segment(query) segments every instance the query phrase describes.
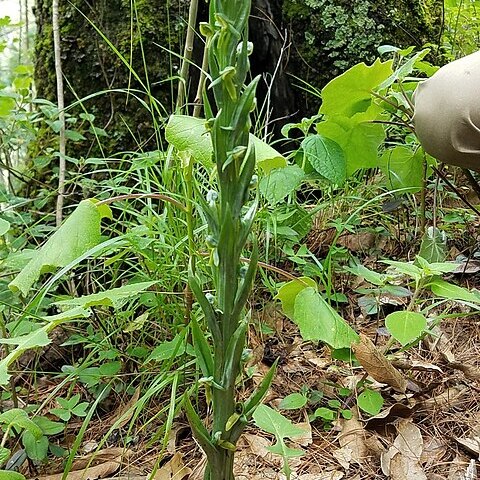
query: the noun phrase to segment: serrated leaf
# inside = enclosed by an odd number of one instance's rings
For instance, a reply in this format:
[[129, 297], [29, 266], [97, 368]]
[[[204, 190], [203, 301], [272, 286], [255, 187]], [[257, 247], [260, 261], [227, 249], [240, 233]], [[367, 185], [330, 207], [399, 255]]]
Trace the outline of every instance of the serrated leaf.
[[300, 393], [296, 392], [286, 396], [287, 397], [283, 398], [278, 406], [279, 409], [286, 410], [290, 410], [297, 409], [301, 408], [305, 406], [308, 400], [306, 396]]
[[262, 195], [271, 205], [275, 205], [283, 200], [288, 195], [295, 191], [302, 181], [305, 175], [302, 169], [295, 165], [290, 165], [283, 168], [277, 168], [271, 171], [267, 176], [263, 177], [260, 183], [259, 188]]
[[309, 287], [299, 292], [295, 299], [293, 320], [299, 327], [303, 340], [321, 341], [327, 344], [334, 349], [349, 348], [352, 343], [358, 341], [358, 335], [318, 293], [313, 288]]
[[412, 342], [420, 337], [427, 327], [427, 321], [424, 315], [416, 312], [406, 311], [397, 311], [399, 312], [394, 312], [388, 315], [385, 320], [385, 325], [392, 336], [404, 346]]
[[[205, 126], [206, 120], [183, 115], [171, 115], [165, 131], [166, 140], [175, 147], [179, 152], [185, 152], [193, 157], [202, 164], [208, 166], [213, 165], [212, 159], [213, 151], [211, 136]], [[257, 164], [266, 173], [275, 168], [280, 168], [287, 165], [286, 159], [274, 149], [254, 135], [250, 134], [250, 140], [254, 145]]]
[[381, 62], [378, 58], [373, 65], [368, 66], [364, 63], [360, 63], [352, 67], [342, 74], [336, 77], [328, 83], [321, 91], [322, 101], [322, 105], [320, 109], [320, 113], [328, 115], [342, 115], [350, 117], [357, 113], [366, 111], [372, 103], [372, 98], [371, 91], [376, 88], [392, 74], [392, 61]]
[[413, 150], [410, 146], [398, 145], [390, 149], [386, 150], [379, 160], [379, 165], [387, 179], [387, 185], [391, 190], [395, 190], [405, 188], [410, 188], [409, 192], [414, 193], [420, 191], [423, 185], [423, 166], [424, 156], [421, 149], [417, 149]]
[[98, 244], [101, 240], [100, 227], [101, 219], [104, 215], [104, 208], [100, 211], [92, 200], [83, 200], [61, 226], [34, 255], [30, 261], [8, 286], [13, 292], [21, 292], [25, 297], [33, 285], [43, 273], [54, 271], [58, 268], [64, 267]]
[[55, 302], [55, 305], [64, 306], [88, 308], [94, 306], [109, 306], [115, 308], [122, 306], [125, 300], [137, 296], [158, 282], [154, 281], [149, 282], [142, 282], [124, 285], [124, 286], [107, 290], [93, 294], [61, 301]]
[[325, 179], [331, 183], [339, 186], [343, 185], [346, 178], [346, 163], [345, 156], [341, 147], [335, 141], [321, 135], [308, 135], [302, 142], [301, 145], [305, 158], [315, 170], [318, 173]]
[[308, 277], [299, 277], [299, 278], [286, 283], [279, 290], [275, 298], [280, 300], [282, 304], [282, 308], [283, 312], [289, 319], [294, 320], [294, 315], [295, 299], [299, 292], [303, 290], [308, 287], [313, 287], [316, 291], [317, 287], [316, 282], [312, 279]]
[[373, 416], [378, 414], [380, 412], [384, 402], [382, 395], [378, 392], [370, 389], [365, 389], [357, 398], [357, 404], [360, 409], [369, 414]]

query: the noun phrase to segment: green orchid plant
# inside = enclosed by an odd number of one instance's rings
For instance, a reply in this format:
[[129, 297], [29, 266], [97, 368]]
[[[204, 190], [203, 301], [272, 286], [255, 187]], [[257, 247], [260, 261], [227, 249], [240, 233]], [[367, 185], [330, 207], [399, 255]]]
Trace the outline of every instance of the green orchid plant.
[[205, 36], [211, 82], [208, 89], [213, 93], [213, 101], [204, 96], [207, 125], [212, 141], [213, 155], [218, 177], [218, 191], [210, 191], [205, 199], [199, 201], [208, 223], [209, 231], [207, 242], [211, 252], [211, 268], [215, 294], [207, 296], [203, 291], [199, 279], [190, 268], [189, 284], [204, 314], [213, 343], [213, 353], [208, 341], [197, 324], [192, 318], [192, 335], [197, 356], [211, 400], [213, 423], [209, 429], [197, 414], [188, 395], [185, 400], [185, 409], [194, 435], [206, 454], [208, 462], [205, 472], [204, 480], [234, 480], [233, 465], [235, 446], [245, 426], [262, 400], [272, 380], [275, 370], [273, 366], [256, 392], [244, 402], [239, 402], [236, 393], [236, 382], [241, 372], [248, 318], [245, 307], [256, 274], [258, 253], [254, 241], [249, 261], [242, 265], [242, 254], [247, 244], [257, 209], [256, 180], [255, 170], [256, 158], [254, 145], [250, 139], [251, 121], [250, 116], [256, 105], [256, 91], [258, 76], [245, 86], [249, 69], [249, 56], [253, 47], [248, 41], [248, 22], [251, 6], [251, 0], [210, 0], [209, 22], [201, 25], [201, 32]]

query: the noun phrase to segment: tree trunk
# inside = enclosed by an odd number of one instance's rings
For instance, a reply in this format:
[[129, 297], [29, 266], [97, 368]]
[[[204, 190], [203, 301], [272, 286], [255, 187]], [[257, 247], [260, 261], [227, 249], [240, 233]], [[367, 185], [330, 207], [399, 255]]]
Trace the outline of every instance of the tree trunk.
[[[136, 12], [131, 12], [129, 0], [60, 0], [60, 16], [63, 70], [70, 89], [66, 86], [66, 105], [101, 90], [130, 88], [140, 90], [139, 97], [149, 105], [148, 96], [141, 83], [149, 84], [151, 94], [162, 107], [153, 117], [132, 95], [110, 92], [85, 102], [85, 108], [96, 117], [95, 125], [107, 129], [109, 137], [102, 140], [105, 155], [134, 149], [163, 147], [154, 134], [155, 123], [168, 116], [175, 105], [177, 78], [181, 61], [177, 55], [183, 51], [183, 40], [187, 25], [189, 0], [135, 0]], [[304, 81], [318, 90], [332, 78], [359, 61], [372, 61], [380, 44], [392, 44], [397, 46], [422, 45], [427, 42], [438, 43], [441, 32], [443, 0], [254, 0], [249, 33], [255, 47], [251, 59], [253, 76], [262, 72], [265, 80], [259, 85], [259, 106], [270, 93], [264, 109], [270, 122], [283, 117], [280, 123], [291, 122], [318, 111], [320, 100], [306, 93]], [[35, 76], [38, 96], [55, 102], [55, 84], [51, 21], [51, 0], [36, 0], [36, 15], [37, 27]], [[138, 80], [88, 21], [90, 21], [106, 36], [138, 74]], [[187, 87], [190, 101], [194, 100], [198, 69], [190, 68], [191, 82]], [[92, 154], [90, 142], [75, 144], [74, 156]], [[197, 65], [201, 65], [201, 44], [197, 37], [193, 59]], [[207, 2], [199, 1], [199, 20], [206, 20]]]

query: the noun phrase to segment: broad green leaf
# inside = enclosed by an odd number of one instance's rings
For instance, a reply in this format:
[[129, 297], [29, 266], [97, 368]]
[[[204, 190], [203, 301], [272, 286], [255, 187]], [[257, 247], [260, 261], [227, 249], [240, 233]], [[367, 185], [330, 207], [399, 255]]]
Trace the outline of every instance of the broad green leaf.
[[393, 190], [404, 188], [412, 188], [411, 192], [414, 193], [421, 190], [423, 182], [423, 153], [421, 149], [412, 150], [412, 147], [399, 145], [385, 151], [379, 161], [379, 165], [386, 177], [388, 187]]
[[305, 175], [302, 169], [295, 165], [290, 165], [285, 167], [272, 170], [269, 174], [262, 178], [259, 187], [261, 193], [272, 206], [280, 202], [288, 195], [295, 191], [302, 181]]
[[382, 125], [370, 122], [378, 116], [376, 107], [372, 106], [367, 112], [358, 114], [353, 117], [339, 116], [333, 117], [323, 122], [319, 122], [316, 127], [318, 133], [336, 142], [341, 148], [344, 153], [346, 162], [346, 171], [347, 177], [360, 168], [369, 168], [378, 166], [378, 148], [385, 138], [385, 132]]
[[[0, 446], [0, 465], [1, 465], [5, 464], [8, 460], [11, 454], [11, 453], [10, 449]], [[0, 479], [2, 478], [1, 474], [2, 472], [0, 469]]]
[[22, 436], [22, 441], [26, 452], [29, 458], [33, 460], [40, 461], [44, 460], [47, 456], [48, 452], [48, 448], [49, 442], [47, 437], [42, 435], [39, 439], [35, 438], [29, 431], [25, 431]]
[[25, 430], [31, 433], [31, 434], [36, 440], [42, 437], [43, 433], [40, 427], [29, 418], [27, 413], [23, 410], [19, 408], [14, 408], [0, 414], [0, 424], [4, 425], [5, 427], [10, 428], [14, 427], [21, 430]]
[[424, 315], [416, 312], [406, 311], [397, 311], [399, 312], [394, 312], [388, 315], [385, 320], [385, 325], [392, 336], [404, 346], [414, 341], [420, 337], [427, 327], [427, 321]]
[[66, 139], [76, 142], [86, 140], [86, 139], [83, 135], [78, 132], [74, 130], [65, 129], [65, 135]]
[[93, 294], [61, 301], [55, 302], [56, 305], [63, 306], [88, 308], [94, 306], [109, 306], [115, 308], [121, 307], [126, 299], [138, 296], [142, 292], [148, 289], [156, 283], [155, 281], [150, 281], [124, 285], [124, 286], [107, 290]]
[[364, 63], [360, 63], [354, 66], [339, 76], [330, 81], [322, 90], [321, 94], [322, 98], [322, 105], [319, 112], [330, 116], [337, 115], [341, 115], [350, 117], [359, 112], [364, 112], [369, 108], [372, 103], [372, 98], [371, 91], [376, 88], [392, 74], [392, 61], [381, 62], [378, 58], [373, 65], [368, 66]]
[[438, 296], [449, 300], [460, 301], [464, 301], [474, 303], [480, 303], [480, 292], [476, 291], [470, 291], [467, 289], [453, 284], [441, 279], [436, 279], [429, 284], [429, 285], [433, 293]]
[[383, 260], [382, 263], [386, 263], [395, 269], [398, 273], [406, 275], [418, 281], [422, 278], [423, 273], [422, 269], [412, 263], [388, 260]]
[[369, 269], [361, 264], [356, 264], [345, 268], [345, 270], [359, 277], [361, 277], [366, 281], [374, 285], [379, 286], [384, 285], [388, 280], [388, 275], [379, 273]]
[[0, 218], [0, 236], [2, 236], [6, 234], [10, 229], [10, 224], [9, 222], [5, 220]]
[[258, 406], [253, 416], [256, 425], [263, 430], [276, 436], [276, 440], [288, 438], [292, 439], [304, 435], [304, 430], [298, 426], [295, 425], [288, 419], [281, 414], [270, 407], [262, 404]]
[[300, 278], [291, 281], [283, 285], [279, 290], [275, 298], [280, 300], [282, 304], [283, 313], [291, 320], [295, 319], [294, 318], [295, 298], [299, 292], [308, 287], [313, 287], [316, 291], [317, 287], [316, 282], [312, 279], [308, 277], [298, 277]]
[[31, 420], [38, 425], [42, 431], [44, 435], [55, 435], [60, 433], [64, 431], [65, 427], [64, 423], [53, 421], [43, 416], [35, 417]]
[[170, 341], [166, 341], [161, 343], [155, 348], [147, 359], [146, 363], [153, 361], [163, 361], [174, 358], [181, 355], [185, 352], [185, 334], [179, 334]]
[[13, 292], [19, 292], [26, 296], [33, 285], [43, 273], [54, 271], [58, 268], [64, 267], [98, 244], [101, 240], [100, 223], [102, 218], [112, 214], [106, 205], [98, 206], [91, 200], [84, 200], [40, 249], [36, 251], [34, 256], [8, 286]]
[[9, 115], [15, 106], [15, 101], [13, 98], [6, 96], [0, 96], [0, 117], [5, 117]]
[[279, 409], [288, 410], [298, 409], [304, 407], [308, 400], [306, 396], [300, 393], [296, 392], [286, 396], [287, 397], [283, 398], [278, 406]]
[[322, 297], [314, 288], [308, 287], [299, 292], [295, 299], [293, 321], [299, 326], [301, 335], [304, 340], [321, 341], [327, 344], [334, 349], [349, 348], [352, 343], [358, 341], [358, 335]]
[[[213, 165], [212, 159], [213, 151], [211, 137], [205, 126], [206, 120], [183, 115], [172, 115], [170, 118], [165, 130], [165, 134], [167, 141], [171, 144], [179, 151], [192, 156], [203, 165]], [[271, 169], [283, 167], [287, 165], [286, 159], [274, 149], [254, 135], [250, 134], [250, 140], [254, 144], [257, 163], [265, 173], [269, 173]]]
[[332, 409], [325, 407], [320, 407], [315, 410], [314, 415], [317, 419], [319, 417], [327, 421], [332, 421], [336, 418], [336, 414]]
[[419, 253], [420, 257], [424, 258], [427, 262], [431, 263], [444, 262], [446, 258], [447, 237], [444, 231], [431, 226], [427, 228], [422, 240]]
[[365, 389], [357, 398], [357, 404], [360, 409], [367, 413], [371, 415], [376, 415], [380, 412], [384, 402], [382, 395], [378, 392], [370, 389]]
[[17, 472], [12, 471], [0, 470], [0, 479], [3, 480], [26, 480], [25, 476]]
[[315, 170], [318, 173], [325, 179], [331, 183], [342, 186], [346, 178], [346, 162], [344, 154], [340, 146], [334, 141], [321, 135], [308, 135], [301, 144], [305, 158]]

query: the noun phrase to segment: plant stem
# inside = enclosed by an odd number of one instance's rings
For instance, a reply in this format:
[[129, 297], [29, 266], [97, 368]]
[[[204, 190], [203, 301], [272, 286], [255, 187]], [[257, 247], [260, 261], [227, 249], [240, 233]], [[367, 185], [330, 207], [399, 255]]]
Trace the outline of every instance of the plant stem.
[[57, 91], [57, 99], [59, 114], [60, 129], [59, 132], [59, 172], [58, 189], [56, 211], [56, 224], [58, 228], [63, 221], [63, 208], [65, 192], [66, 158], [65, 157], [66, 153], [65, 118], [65, 114], [63, 76], [61, 58], [61, 45], [59, 19], [59, 0], [53, 0], [52, 9], [52, 23], [54, 46], [55, 68]]
[[185, 100], [186, 86], [188, 81], [190, 62], [192, 57], [193, 51], [195, 27], [197, 19], [198, 5], [198, 0], [191, 0], [190, 4], [187, 31], [180, 74], [180, 78], [176, 106], [176, 111], [180, 112], [183, 108]]

